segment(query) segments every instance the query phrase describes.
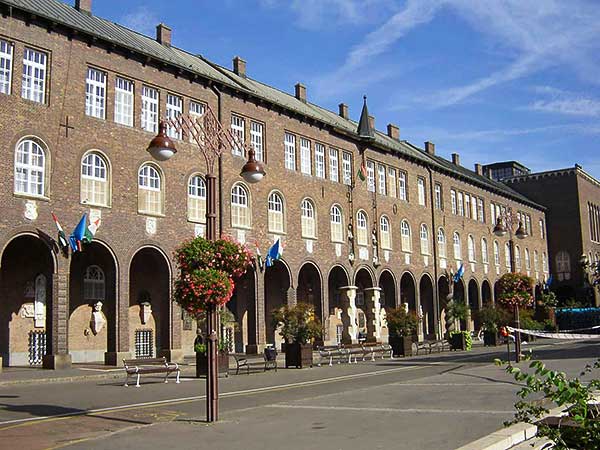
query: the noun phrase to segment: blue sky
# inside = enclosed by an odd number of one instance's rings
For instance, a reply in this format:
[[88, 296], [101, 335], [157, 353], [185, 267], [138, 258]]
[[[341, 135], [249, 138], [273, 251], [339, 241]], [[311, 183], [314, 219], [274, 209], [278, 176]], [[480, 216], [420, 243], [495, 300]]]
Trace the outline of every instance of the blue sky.
[[369, 110], [376, 118], [377, 129], [384, 130], [388, 122], [399, 125], [402, 138], [421, 146], [426, 139], [435, 143], [437, 152], [446, 157], [457, 151], [464, 166], [501, 160], [519, 160], [535, 171], [569, 167], [577, 163], [600, 180], [600, 20], [600, 2], [589, 0], [271, 0], [130, 0], [126, 1], [96, 0], [93, 6], [94, 13], [154, 37], [155, 24], [164, 22], [173, 28], [173, 44], [230, 68], [232, 56], [239, 55], [248, 61], [247, 75], [292, 94], [296, 81], [306, 84], [308, 100], [335, 111], [340, 101], [349, 104], [351, 117], [358, 120], [363, 93], [368, 96]]

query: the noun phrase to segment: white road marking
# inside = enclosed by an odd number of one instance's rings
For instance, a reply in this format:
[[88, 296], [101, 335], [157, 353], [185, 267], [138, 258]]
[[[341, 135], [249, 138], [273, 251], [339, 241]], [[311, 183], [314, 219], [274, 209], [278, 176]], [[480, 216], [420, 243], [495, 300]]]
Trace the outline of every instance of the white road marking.
[[328, 406], [315, 406], [307, 405], [285, 404], [265, 405], [269, 408], [294, 409], [327, 410], [366, 412], [384, 412], [388, 413], [392, 412], [399, 413], [424, 413], [457, 414], [474, 414], [481, 415], [485, 414], [502, 415], [513, 414], [514, 411], [475, 410], [451, 409], [447, 410], [441, 409], [417, 408], [389, 408], [367, 407]]
[[466, 387], [479, 386], [496, 387], [500, 384], [508, 386], [514, 386], [514, 384], [500, 381], [496, 382], [480, 383], [392, 383], [388, 385], [397, 386], [415, 386], [420, 387], [443, 386], [459, 387], [463, 386]]

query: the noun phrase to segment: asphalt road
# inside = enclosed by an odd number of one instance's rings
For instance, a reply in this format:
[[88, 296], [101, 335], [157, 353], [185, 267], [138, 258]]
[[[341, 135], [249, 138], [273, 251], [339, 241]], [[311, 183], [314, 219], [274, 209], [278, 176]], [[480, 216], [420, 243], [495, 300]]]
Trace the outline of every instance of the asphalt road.
[[[215, 424], [205, 424], [204, 380], [186, 379], [180, 384], [164, 384], [157, 378], [146, 377], [141, 388], [125, 387], [116, 380], [64, 384], [26, 385], [0, 388], [0, 448], [38, 449], [59, 448], [80, 449], [198, 448], [223, 449], [241, 448], [250, 449], [368, 449], [387, 448], [410, 449], [453, 449], [501, 428], [504, 420], [511, 418], [518, 384], [502, 370], [491, 363], [494, 357], [506, 357], [502, 350], [479, 349], [472, 352], [436, 354], [412, 359], [382, 360], [307, 369], [234, 376], [220, 380], [220, 421]], [[552, 367], [575, 374], [588, 362], [600, 356], [600, 344], [582, 343], [540, 344], [533, 353]]]

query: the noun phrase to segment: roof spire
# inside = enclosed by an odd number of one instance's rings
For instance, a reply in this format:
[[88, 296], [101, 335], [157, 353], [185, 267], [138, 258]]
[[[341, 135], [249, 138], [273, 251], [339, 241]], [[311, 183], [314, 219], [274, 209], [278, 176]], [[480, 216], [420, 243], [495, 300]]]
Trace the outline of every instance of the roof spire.
[[366, 95], [363, 96], [364, 101], [362, 110], [357, 131], [358, 134], [361, 139], [369, 140], [374, 139], [374, 131], [372, 127], [369, 119], [369, 115], [367, 106]]

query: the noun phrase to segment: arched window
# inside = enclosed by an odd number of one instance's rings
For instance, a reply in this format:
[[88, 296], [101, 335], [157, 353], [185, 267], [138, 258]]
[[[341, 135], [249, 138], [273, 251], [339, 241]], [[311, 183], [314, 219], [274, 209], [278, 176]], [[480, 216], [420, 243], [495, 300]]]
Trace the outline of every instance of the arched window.
[[303, 199], [301, 206], [301, 218], [302, 238], [316, 238], [316, 220], [315, 209], [312, 201], [308, 199]]
[[440, 227], [438, 230], [437, 237], [438, 249], [438, 253], [440, 258], [446, 258], [446, 239], [445, 234], [443, 228]]
[[189, 178], [188, 187], [188, 220], [193, 222], [206, 223], [206, 185], [204, 179], [199, 175], [194, 175]]
[[37, 196], [43, 196], [45, 192], [45, 171], [46, 155], [45, 150], [39, 141], [31, 139], [23, 139], [17, 146], [15, 154], [14, 179], [14, 189], [15, 193]]
[[454, 258], [457, 260], [461, 260], [462, 258], [461, 245], [460, 236], [458, 232], [454, 232], [453, 235], [453, 244]]
[[484, 264], [488, 264], [488, 249], [487, 240], [484, 238], [482, 238], [481, 243], [481, 249], [482, 263]]
[[496, 266], [500, 266], [500, 258], [499, 245], [497, 241], [494, 241], [493, 245], [494, 257], [494, 263]]
[[530, 253], [528, 249], [526, 248], [524, 251], [525, 260], [525, 264], [526, 270], [530, 270], [531, 268]]
[[511, 257], [510, 252], [511, 252], [509, 243], [505, 243], [505, 265], [510, 271], [511, 263]]
[[475, 244], [474, 239], [472, 235], [468, 235], [468, 258], [470, 262], [475, 262]]
[[251, 219], [249, 199], [249, 195], [247, 189], [242, 184], [238, 183], [232, 187], [231, 194], [231, 223], [232, 227], [243, 228], [249, 228], [251, 225]]
[[391, 239], [390, 226], [390, 222], [386, 215], [382, 215], [380, 218], [380, 240], [381, 248], [388, 250], [392, 248]]
[[341, 208], [337, 205], [332, 205], [330, 212], [330, 218], [331, 238], [332, 242], [344, 243], [343, 224], [343, 217]]
[[407, 252], [411, 252], [411, 230], [408, 221], [404, 220], [401, 223], [401, 245], [402, 251]]
[[95, 265], [91, 265], [86, 268], [83, 281], [84, 289], [84, 300], [89, 301], [93, 300], [98, 301], [105, 301], [105, 278], [104, 273], [100, 267]]
[[368, 227], [367, 214], [362, 210], [357, 211], [357, 244], [359, 245], [366, 246], [368, 242]]
[[520, 269], [521, 267], [521, 255], [519, 246], [516, 246], [514, 247], [515, 251], [515, 268]]
[[428, 230], [426, 225], [421, 223], [420, 228], [420, 244], [421, 254], [426, 255], [430, 254], [429, 253], [429, 245]]
[[570, 257], [569, 253], [563, 250], [558, 252], [555, 258], [556, 260], [556, 271], [560, 282], [566, 278], [566, 280], [570, 279], [571, 274], [571, 270]]
[[138, 212], [146, 214], [152, 214], [159, 215], [163, 213], [162, 198], [163, 198], [162, 189], [162, 182], [160, 173], [154, 165], [149, 164], [145, 164], [140, 167], [138, 174]]
[[277, 233], [284, 233], [284, 203], [282, 195], [277, 192], [272, 192], [268, 198], [268, 228], [270, 232]]
[[542, 260], [543, 270], [544, 272], [548, 272], [548, 261], [547, 256], [545, 252], [543, 252], [542, 255]]
[[539, 270], [538, 255], [538, 251], [536, 250], [535, 249], [533, 254], [534, 260], [534, 270], [537, 271]]
[[82, 203], [91, 205], [108, 206], [109, 202], [108, 164], [101, 154], [94, 152], [90, 152], [84, 156], [81, 166], [81, 185], [80, 198]]

